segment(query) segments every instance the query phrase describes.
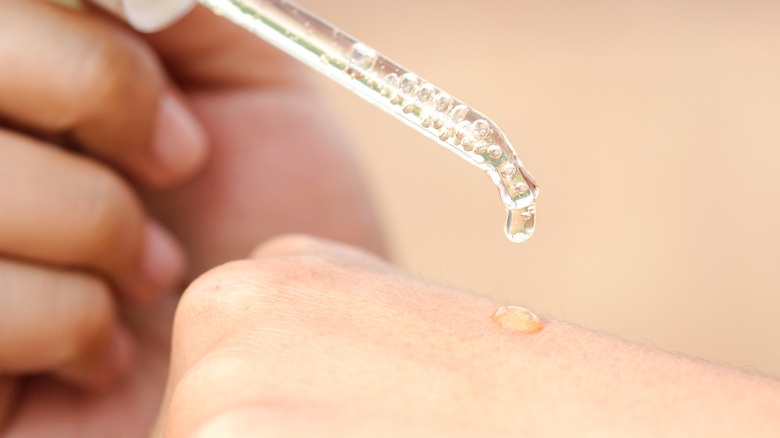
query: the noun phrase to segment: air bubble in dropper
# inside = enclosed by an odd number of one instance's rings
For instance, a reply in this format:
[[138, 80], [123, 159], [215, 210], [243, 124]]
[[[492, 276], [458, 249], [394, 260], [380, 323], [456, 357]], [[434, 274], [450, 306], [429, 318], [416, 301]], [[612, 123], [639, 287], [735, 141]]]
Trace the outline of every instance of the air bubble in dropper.
[[473, 150], [474, 148], [474, 142], [473, 138], [469, 137], [466, 137], [462, 139], [461, 146], [463, 150], [469, 152]]
[[396, 91], [398, 84], [399, 78], [396, 73], [390, 73], [385, 76], [384, 81], [386, 85], [385, 88], [386, 91], [385, 96], [389, 99], [390, 103], [394, 105], [400, 102], [400, 98], [398, 96]]
[[505, 166], [500, 172], [503, 177], [508, 180], [511, 180], [514, 176], [516, 172], [514, 165], [510, 163]]
[[487, 152], [488, 156], [492, 159], [496, 159], [500, 158], [503, 154], [503, 153], [500, 146], [496, 145], [491, 145], [493, 146], [488, 147]]
[[397, 87], [399, 78], [397, 74], [395, 73], [391, 73], [385, 76], [385, 82], [391, 87]]
[[452, 123], [458, 123], [466, 118], [468, 114], [468, 106], [461, 104], [452, 108], [450, 116]]
[[470, 126], [469, 122], [464, 120], [464, 121], [459, 122], [456, 128], [456, 136], [459, 140], [463, 140], [467, 135], [469, 135], [468, 131]]
[[445, 126], [439, 130], [439, 139], [442, 141], [447, 141], [447, 140], [454, 135], [453, 128], [450, 126]]
[[415, 93], [420, 84], [420, 79], [415, 75], [411, 73], [406, 73], [399, 78], [398, 83], [398, 93], [404, 100], [402, 111], [405, 115], [411, 113], [416, 108], [415, 99]]
[[351, 46], [348, 56], [349, 67], [362, 73], [364, 73], [373, 68], [377, 60], [377, 54], [372, 48], [361, 42], [357, 42]]
[[434, 111], [443, 115], [449, 111], [452, 106], [453, 100], [449, 94], [441, 92], [436, 98], [433, 103]]
[[472, 130], [475, 137], [479, 139], [484, 139], [488, 137], [491, 132], [491, 128], [488, 122], [484, 120], [480, 119], [472, 122]]
[[424, 83], [418, 87], [417, 92], [417, 99], [418, 103], [422, 105], [427, 103], [432, 97], [435, 92], [435, 88], [431, 84], [427, 83]]
[[[420, 84], [419, 78], [415, 75], [411, 73], [406, 73], [401, 76], [398, 80], [398, 92], [406, 101], [410, 101], [414, 99], [415, 92]], [[409, 102], [406, 103], [408, 106]]]
[[433, 119], [433, 125], [435, 129], [441, 129], [446, 122], [447, 114], [452, 106], [453, 104], [453, 98], [448, 94], [443, 92], [436, 96], [433, 102], [433, 110], [434, 114]]

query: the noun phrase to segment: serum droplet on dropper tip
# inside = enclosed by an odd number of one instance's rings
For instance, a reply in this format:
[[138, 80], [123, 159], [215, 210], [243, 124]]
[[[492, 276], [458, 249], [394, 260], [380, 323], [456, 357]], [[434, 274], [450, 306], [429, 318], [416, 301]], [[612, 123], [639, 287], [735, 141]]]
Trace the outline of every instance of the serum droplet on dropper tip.
[[525, 308], [517, 306], [501, 306], [491, 315], [491, 319], [499, 326], [511, 332], [530, 334], [541, 331], [544, 327], [543, 321], [537, 315]]
[[505, 230], [506, 237], [511, 241], [517, 243], [523, 242], [529, 239], [533, 234], [535, 226], [535, 202], [523, 208], [507, 208], [507, 218]]

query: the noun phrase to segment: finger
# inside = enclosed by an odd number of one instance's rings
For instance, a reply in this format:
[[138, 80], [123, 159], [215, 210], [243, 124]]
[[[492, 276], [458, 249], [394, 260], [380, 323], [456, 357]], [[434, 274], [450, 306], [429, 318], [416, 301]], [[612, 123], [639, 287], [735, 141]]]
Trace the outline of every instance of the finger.
[[106, 20], [63, 8], [42, 0], [3, 0], [0, 18], [0, 58], [8, 68], [0, 69], [0, 115], [40, 130], [71, 133], [85, 149], [106, 160], [143, 182], [158, 186], [169, 185], [191, 175], [203, 162], [206, 150], [204, 134], [199, 124], [183, 102], [171, 89], [164, 72], [152, 51], [135, 35]]
[[180, 278], [184, 269], [183, 252], [173, 238], [158, 225], [147, 218], [138, 199], [129, 187], [111, 171], [91, 160], [0, 130], [0, 200], [0, 253], [65, 266], [72, 266], [100, 272], [110, 279], [126, 297], [136, 300], [147, 300], [169, 290]]
[[119, 327], [114, 304], [109, 286], [96, 277], [79, 273], [57, 270], [0, 259], [0, 307], [2, 314], [0, 321], [0, 372], [18, 374], [54, 372], [67, 380], [84, 386], [100, 388], [105, 387], [127, 370], [131, 361], [132, 344], [126, 331]]

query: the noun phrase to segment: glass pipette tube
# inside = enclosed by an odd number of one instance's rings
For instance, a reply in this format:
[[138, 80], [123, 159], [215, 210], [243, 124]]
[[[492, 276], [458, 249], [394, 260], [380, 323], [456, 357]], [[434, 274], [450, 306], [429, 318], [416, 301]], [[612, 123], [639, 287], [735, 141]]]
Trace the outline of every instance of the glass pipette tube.
[[487, 173], [497, 187], [507, 211], [505, 231], [507, 238], [514, 242], [523, 242], [532, 235], [535, 225], [535, 201], [538, 194], [538, 188], [534, 179], [524, 167], [511, 145], [497, 125], [484, 115], [380, 54], [367, 45], [357, 40], [291, 1], [283, 0], [199, 0], [201, 4], [241, 26], [389, 113]]

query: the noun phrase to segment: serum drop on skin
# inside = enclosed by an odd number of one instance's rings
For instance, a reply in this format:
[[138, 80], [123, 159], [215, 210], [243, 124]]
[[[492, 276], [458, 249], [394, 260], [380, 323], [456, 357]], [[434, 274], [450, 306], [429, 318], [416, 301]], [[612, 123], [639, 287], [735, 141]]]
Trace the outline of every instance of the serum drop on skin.
[[543, 321], [537, 315], [522, 307], [516, 306], [501, 306], [491, 315], [491, 319], [499, 326], [511, 332], [530, 334], [540, 332], [544, 327]]

